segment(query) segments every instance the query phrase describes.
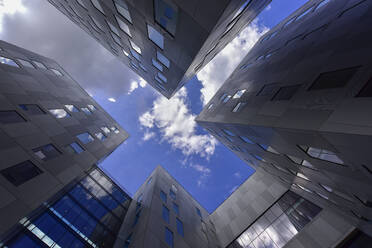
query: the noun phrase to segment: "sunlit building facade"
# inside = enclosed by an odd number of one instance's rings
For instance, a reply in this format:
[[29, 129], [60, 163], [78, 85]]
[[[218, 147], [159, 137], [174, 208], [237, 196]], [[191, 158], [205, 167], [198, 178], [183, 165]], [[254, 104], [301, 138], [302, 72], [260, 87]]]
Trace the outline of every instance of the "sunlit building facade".
[[220, 51], [269, 4], [272, 0], [213, 0], [193, 1], [171, 0], [47, 0], [60, 11], [85, 31], [121, 61], [144, 79], [154, 88], [168, 99], [188, 81]]
[[199, 123], [249, 165], [273, 175], [278, 180], [300, 196], [322, 208], [328, 208], [347, 219], [351, 223], [367, 234], [372, 235], [372, 157], [369, 149], [372, 139], [372, 120], [369, 113], [372, 106], [372, 94], [371, 65], [369, 55], [372, 51], [370, 29], [372, 5], [371, 1], [349, 0], [311, 0], [289, 16], [259, 39], [256, 44], [207, 105], [197, 119]]

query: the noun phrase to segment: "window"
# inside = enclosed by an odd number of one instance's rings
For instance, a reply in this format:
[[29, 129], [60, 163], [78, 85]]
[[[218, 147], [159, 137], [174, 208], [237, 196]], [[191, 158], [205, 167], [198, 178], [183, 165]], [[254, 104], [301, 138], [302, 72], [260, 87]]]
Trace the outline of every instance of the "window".
[[110, 128], [114, 133], [118, 134], [120, 132], [118, 128], [116, 127], [112, 127]]
[[243, 70], [252, 66], [254, 64], [252, 63], [247, 63], [249, 64], [245, 64], [240, 67], [241, 70]]
[[246, 0], [240, 7], [234, 15], [232, 19], [232, 20], [234, 19], [242, 13], [247, 5], [251, 2], [250, 0]]
[[292, 17], [294, 18], [291, 18], [288, 22], [284, 24], [283, 28], [285, 28], [291, 24], [293, 22], [295, 22], [293, 21], [297, 18], [296, 17]]
[[58, 119], [64, 118], [66, 117], [70, 117], [70, 113], [69, 115], [64, 109], [51, 109], [48, 111]]
[[241, 139], [246, 143], [251, 144], [255, 144], [255, 143], [245, 136], [239, 136], [240, 140]]
[[233, 112], [235, 113], [240, 111], [247, 103], [242, 102], [238, 102], [235, 106], [232, 111]]
[[56, 75], [59, 76], [63, 76], [63, 75], [59, 70], [52, 68], [49, 69]]
[[131, 59], [130, 64], [132, 67], [133, 68], [136, 70], [140, 69], [139, 68], [137, 64], [132, 60]]
[[173, 232], [169, 229], [166, 227], [165, 228], [165, 240], [169, 247], [173, 248]]
[[336, 88], [344, 87], [350, 80], [358, 70], [359, 67], [353, 67], [349, 68], [333, 71], [321, 73], [314, 82], [308, 90], [318, 90]]
[[7, 124], [14, 123], [25, 122], [26, 120], [20, 115], [15, 111], [0, 111], [0, 124]]
[[36, 156], [40, 159], [44, 161], [47, 161], [54, 158], [59, 156], [62, 153], [60, 152], [59, 152], [53, 144], [49, 144], [36, 148], [32, 149], [32, 150]]
[[131, 47], [139, 54], [141, 54], [141, 48], [135, 43], [131, 40], [130, 41]]
[[226, 95], [226, 97], [225, 95], [222, 101], [224, 103], [228, 102], [231, 97], [230, 95]]
[[165, 222], [169, 224], [169, 209], [163, 205], [162, 208], [162, 217]]
[[119, 14], [121, 14], [125, 19], [131, 23], [132, 23], [132, 21], [128, 7], [126, 3], [123, 2], [125, 1], [119, 0], [115, 0], [115, 6]]
[[43, 63], [36, 61], [32, 61], [33, 63], [37, 65], [37, 67], [43, 69], [47, 69], [45, 65]]
[[155, 67], [162, 72], [163, 72], [163, 66], [154, 59], [152, 59], [152, 63], [154, 67]]
[[115, 16], [116, 19], [120, 27], [128, 36], [132, 37], [130, 30], [128, 25], [117, 16]]
[[294, 95], [300, 87], [302, 85], [293, 85], [291, 86], [281, 87], [277, 93], [275, 94], [271, 100], [271, 101], [275, 101], [290, 100]]
[[322, 7], [323, 6], [324, 6], [330, 2], [330, 0], [325, 0], [321, 2], [320, 2], [317, 7], [316, 7], [314, 11], [315, 11]]
[[163, 54], [158, 51], [157, 52], [157, 58], [162, 64], [168, 68], [170, 67], [170, 62], [168, 58], [163, 55]]
[[3, 64], [4, 64], [15, 67], [19, 67], [19, 65], [12, 59], [1, 56], [0, 57], [0, 63]]
[[310, 179], [302, 173], [298, 172], [297, 171], [296, 176], [308, 181], [310, 181]]
[[358, 94], [356, 97], [372, 97], [372, 78], [370, 78], [368, 82], [366, 84]]
[[147, 185], [151, 184], [152, 180], [152, 176], [147, 182]]
[[162, 73], [158, 72], [157, 75], [162, 81], [166, 83], [167, 81], [167, 79]]
[[163, 35], [154, 28], [148, 24], [147, 25], [148, 35], [149, 39], [155, 43], [159, 48], [164, 49], [164, 39]]
[[233, 137], [236, 135], [230, 131], [231, 130], [223, 129], [223, 132], [228, 135]]
[[197, 214], [201, 219], [202, 217], [202, 216], [201, 212], [199, 208], [195, 207]]
[[84, 107], [80, 109], [85, 113], [85, 114], [90, 115], [92, 114], [90, 110], [88, 108]]
[[134, 221], [132, 225], [133, 228], [136, 224], [137, 224], [140, 217], [141, 211], [141, 209], [138, 209], [140, 210], [136, 213]]
[[86, 9], [87, 9], [86, 5], [84, 4], [83, 0], [77, 0], [77, 1], [80, 5]]
[[25, 111], [27, 111], [28, 114], [33, 115], [41, 115], [46, 113], [37, 105], [35, 104], [20, 104], [19, 107]]
[[103, 28], [100, 22], [95, 19], [95, 18], [90, 16], [90, 17], [93, 22], [98, 28], [98, 29], [103, 30]]
[[101, 129], [105, 134], [109, 134], [111, 132], [109, 128], [105, 126], [101, 127]]
[[243, 89], [239, 90], [234, 94], [233, 99], [236, 99], [241, 97], [246, 91], [246, 89]]
[[0, 174], [6, 178], [9, 182], [16, 186], [18, 186], [43, 173], [38, 167], [34, 165], [31, 161], [28, 160], [7, 168], [0, 171]]
[[140, 54], [135, 51], [135, 50], [131, 48], [130, 51], [133, 57], [139, 61], [141, 61], [141, 59]]
[[94, 139], [89, 133], [85, 132], [86, 133], [82, 133], [76, 136], [83, 144], [87, 144], [93, 141], [94, 141]]
[[108, 27], [109, 25], [110, 30], [118, 36], [120, 36], [118, 29], [112, 24], [111, 23], [107, 21]]
[[212, 102], [208, 107], [207, 109], [209, 110], [213, 108], [214, 104]]
[[179, 207], [174, 201], [173, 203], [173, 209], [176, 214], [179, 215]]
[[65, 105], [66, 108], [71, 112], [79, 112], [79, 110], [73, 105]]
[[76, 142], [74, 142], [72, 143], [65, 147], [65, 148], [68, 152], [74, 154], [72, 153], [79, 154], [85, 150]]
[[183, 238], [184, 234], [183, 225], [182, 221], [177, 218], [176, 219], [177, 231], [179, 235], [181, 235]]
[[125, 56], [129, 57], [129, 54], [126, 50], [122, 49], [123, 52]]
[[147, 68], [140, 62], [139, 61], [139, 65], [141, 69], [145, 72], [147, 72]]
[[[333, 152], [323, 149], [311, 147], [305, 147], [305, 150], [311, 157], [320, 159], [339, 164], [344, 164], [344, 162]], [[304, 148], [304, 146], [301, 147]]]
[[165, 204], [167, 201], [167, 195], [162, 191], [160, 191], [160, 197]]
[[94, 105], [92, 105], [88, 104], [87, 106], [91, 111], [95, 111], [96, 109]]
[[167, 2], [163, 0], [155, 0], [155, 19], [158, 24], [168, 32], [172, 35], [175, 36], [177, 24], [178, 14], [178, 10], [177, 6], [169, 2]]
[[270, 96], [277, 92], [278, 86], [278, 84], [267, 84], [266, 86], [265, 84], [257, 94], [257, 96]]
[[309, 13], [310, 13], [314, 6], [312, 6], [306, 10], [296, 18], [296, 21], [300, 20], [302, 18], [308, 14]]
[[131, 242], [132, 233], [130, 234], [129, 234], [125, 241], [124, 248], [129, 248], [129, 246]]
[[107, 138], [106, 137], [102, 132], [99, 132], [95, 133], [95, 135], [99, 140], [103, 141]]
[[35, 68], [30, 62], [22, 59], [17, 59], [23, 66], [31, 68]]
[[95, 8], [96, 8], [103, 14], [105, 14], [103, 10], [101, 5], [100, 4], [98, 0], [91, 0], [91, 1]]
[[265, 160], [260, 156], [255, 154], [251, 154], [254, 158], [260, 161], [264, 161], [265, 163]]
[[171, 198], [174, 200], [176, 199], [176, 194], [171, 188], [169, 192]]
[[281, 154], [278, 152], [272, 147], [268, 145], [263, 144], [259, 144], [259, 146], [265, 150], [275, 154]]

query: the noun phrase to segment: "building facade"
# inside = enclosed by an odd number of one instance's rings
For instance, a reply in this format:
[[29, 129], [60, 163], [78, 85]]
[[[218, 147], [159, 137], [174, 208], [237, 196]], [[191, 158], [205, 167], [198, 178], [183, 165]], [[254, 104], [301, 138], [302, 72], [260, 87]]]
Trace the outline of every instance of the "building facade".
[[348, 219], [350, 223], [370, 235], [372, 234], [372, 157], [369, 150], [372, 140], [372, 120], [368, 114], [372, 104], [372, 82], [371, 77], [372, 65], [368, 56], [372, 51], [370, 30], [372, 1], [354, 0], [311, 0], [265, 34], [250, 51], [197, 118], [198, 122], [242, 159], [255, 168], [264, 170], [289, 187], [293, 192], [325, 209], [329, 208]]
[[59, 10], [96, 40], [104, 47], [145, 80], [164, 96], [169, 98], [189, 80], [236, 36], [238, 32], [246, 26], [269, 4], [272, 0], [206, 0], [200, 1], [162, 0], [47, 0]]
[[22, 219], [60, 191], [77, 177], [82, 175], [107, 156], [118, 146], [128, 138], [127, 132], [96, 103], [55, 61], [0, 40], [0, 187], [0, 237], [6, 236], [9, 230]]

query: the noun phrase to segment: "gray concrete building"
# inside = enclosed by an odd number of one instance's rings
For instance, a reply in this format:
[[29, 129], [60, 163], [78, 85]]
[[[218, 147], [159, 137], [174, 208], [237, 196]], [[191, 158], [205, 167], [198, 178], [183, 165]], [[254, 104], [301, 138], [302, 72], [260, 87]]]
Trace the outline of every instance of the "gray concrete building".
[[47, 0], [101, 44], [109, 51], [140, 76], [165, 97], [169, 98], [188, 81], [220, 51], [269, 4], [272, 0], [205, 0], [201, 1], [193, 0], [88, 0]]
[[117, 122], [74, 81], [55, 61], [0, 40], [0, 178], [0, 237], [4, 236], [14, 225], [70, 183], [78, 176], [89, 170], [112, 152], [123, 142], [128, 138], [127, 132], [120, 127]]
[[[243, 160], [255, 168], [265, 171], [299, 195], [321, 207], [346, 218], [348, 222], [357, 227], [372, 236], [372, 157], [369, 149], [372, 144], [372, 119], [369, 113], [372, 106], [372, 83], [371, 76], [372, 66], [369, 55], [372, 51], [372, 35], [370, 35], [372, 2], [360, 0], [310, 0], [263, 36], [246, 56], [197, 118], [197, 122], [205, 128]], [[294, 245], [290, 247], [302, 247]]]

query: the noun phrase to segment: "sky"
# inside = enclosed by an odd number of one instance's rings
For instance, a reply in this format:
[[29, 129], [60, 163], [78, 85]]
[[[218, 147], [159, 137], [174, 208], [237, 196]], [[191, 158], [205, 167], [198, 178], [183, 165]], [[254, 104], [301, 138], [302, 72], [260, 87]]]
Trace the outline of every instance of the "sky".
[[304, 4], [307, 0], [273, 0], [271, 4], [206, 66], [169, 100], [159, 94], [133, 71], [123, 64], [97, 42], [45, 0], [0, 0], [0, 39], [56, 60], [131, 136], [99, 165], [132, 195], [158, 165], [163, 166], [207, 211], [212, 212], [241, 184], [254, 173], [254, 169], [241, 160], [198, 125], [194, 119], [262, 34], [266, 32], [295, 10]]

